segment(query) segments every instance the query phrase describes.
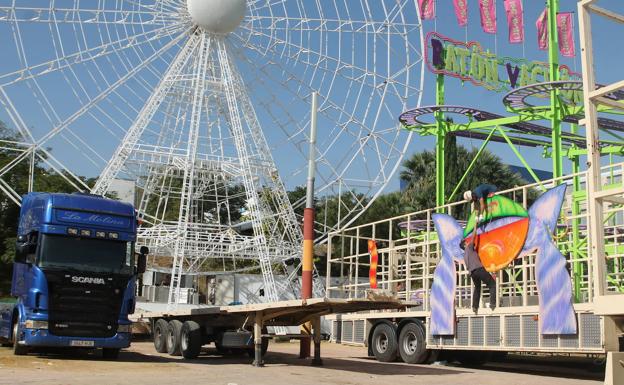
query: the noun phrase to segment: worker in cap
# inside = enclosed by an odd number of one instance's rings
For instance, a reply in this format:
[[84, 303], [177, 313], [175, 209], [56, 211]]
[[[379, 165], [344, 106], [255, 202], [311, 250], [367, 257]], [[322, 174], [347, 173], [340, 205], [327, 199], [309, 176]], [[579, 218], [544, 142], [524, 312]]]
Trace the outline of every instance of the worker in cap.
[[474, 189], [466, 191], [463, 196], [465, 200], [471, 203], [473, 208], [476, 212], [477, 223], [483, 222], [485, 219], [487, 208], [486, 203], [486, 199], [493, 196], [498, 190], [496, 186], [489, 184], [481, 184]]

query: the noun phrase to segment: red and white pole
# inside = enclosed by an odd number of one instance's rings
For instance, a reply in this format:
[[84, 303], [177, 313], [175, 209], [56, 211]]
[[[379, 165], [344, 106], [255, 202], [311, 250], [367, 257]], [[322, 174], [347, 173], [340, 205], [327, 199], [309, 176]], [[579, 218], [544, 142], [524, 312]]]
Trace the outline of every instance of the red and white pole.
[[[318, 100], [318, 93], [312, 92], [312, 103], [310, 127], [310, 133], [309, 162], [307, 183], [306, 206], [304, 210], [303, 231], [303, 252], [302, 275], [302, 285], [301, 296], [304, 300], [312, 297], [313, 254], [314, 246], [314, 220], [315, 216], [314, 201], [314, 193], [316, 145], [317, 118]], [[300, 341], [300, 358], [306, 358], [310, 356], [310, 338], [302, 338]], [[308, 330], [311, 328], [308, 322]]]

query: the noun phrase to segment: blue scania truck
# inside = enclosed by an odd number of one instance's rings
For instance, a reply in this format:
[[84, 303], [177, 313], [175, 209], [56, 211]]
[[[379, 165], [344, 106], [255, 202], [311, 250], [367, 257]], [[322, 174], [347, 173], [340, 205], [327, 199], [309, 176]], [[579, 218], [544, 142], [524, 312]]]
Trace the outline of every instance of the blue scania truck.
[[23, 198], [20, 214], [11, 289], [16, 303], [0, 305], [0, 342], [13, 348], [15, 354], [22, 355], [37, 347], [73, 347], [102, 349], [104, 358], [115, 359], [121, 348], [129, 347], [131, 338], [131, 323], [127, 317], [134, 312], [136, 277], [145, 270], [147, 247], [140, 247], [141, 252], [134, 254], [137, 224], [135, 211], [132, 205], [90, 194], [30, 193]]

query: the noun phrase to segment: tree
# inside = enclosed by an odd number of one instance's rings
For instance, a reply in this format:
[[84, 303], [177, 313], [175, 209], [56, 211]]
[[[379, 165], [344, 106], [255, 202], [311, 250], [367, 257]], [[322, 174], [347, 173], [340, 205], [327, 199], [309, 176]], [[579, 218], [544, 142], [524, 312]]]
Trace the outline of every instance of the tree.
[[[404, 197], [404, 202], [414, 211], [435, 207], [436, 201], [435, 151], [425, 151], [415, 154], [404, 162], [400, 177], [408, 185]], [[463, 199], [461, 194], [465, 191], [473, 188], [482, 183], [487, 183], [495, 185], [501, 190], [515, 187], [526, 183], [520, 175], [511, 171], [507, 165], [503, 164], [499, 157], [484, 149], [471, 171], [464, 180], [452, 200], [457, 201]], [[446, 149], [445, 170], [445, 196], [447, 200], [471, 163], [477, 154], [478, 150], [468, 150], [462, 146], [457, 146], [454, 137], [449, 135], [445, 145]], [[459, 206], [454, 214], [458, 218], [466, 217], [469, 213], [467, 205]]]
[[[8, 294], [11, 280], [12, 263], [15, 253], [15, 244], [17, 232], [20, 207], [3, 192], [0, 195], [0, 297]], [[36, 156], [33, 167], [34, 183], [33, 187], [34, 191], [64, 192], [72, 192], [76, 189], [66, 181], [69, 176], [56, 173], [45, 167], [41, 159]], [[30, 165], [28, 161], [21, 161], [2, 176], [2, 181], [15, 190], [18, 194], [22, 195], [28, 193], [28, 178]], [[20, 135], [0, 121], [0, 142], [22, 142]], [[19, 153], [5, 145], [0, 151], [0, 168], [7, 166]], [[86, 178], [81, 178], [86, 182]]]

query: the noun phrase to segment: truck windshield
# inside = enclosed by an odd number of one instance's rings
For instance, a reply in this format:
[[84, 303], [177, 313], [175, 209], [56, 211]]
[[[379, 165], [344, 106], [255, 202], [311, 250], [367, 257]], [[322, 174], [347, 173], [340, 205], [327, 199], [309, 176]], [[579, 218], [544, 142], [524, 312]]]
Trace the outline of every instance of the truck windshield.
[[39, 252], [39, 266], [43, 267], [76, 269], [74, 270], [97, 272], [109, 272], [127, 274], [133, 274], [133, 243], [129, 242], [97, 239], [72, 237], [58, 235], [42, 234]]

